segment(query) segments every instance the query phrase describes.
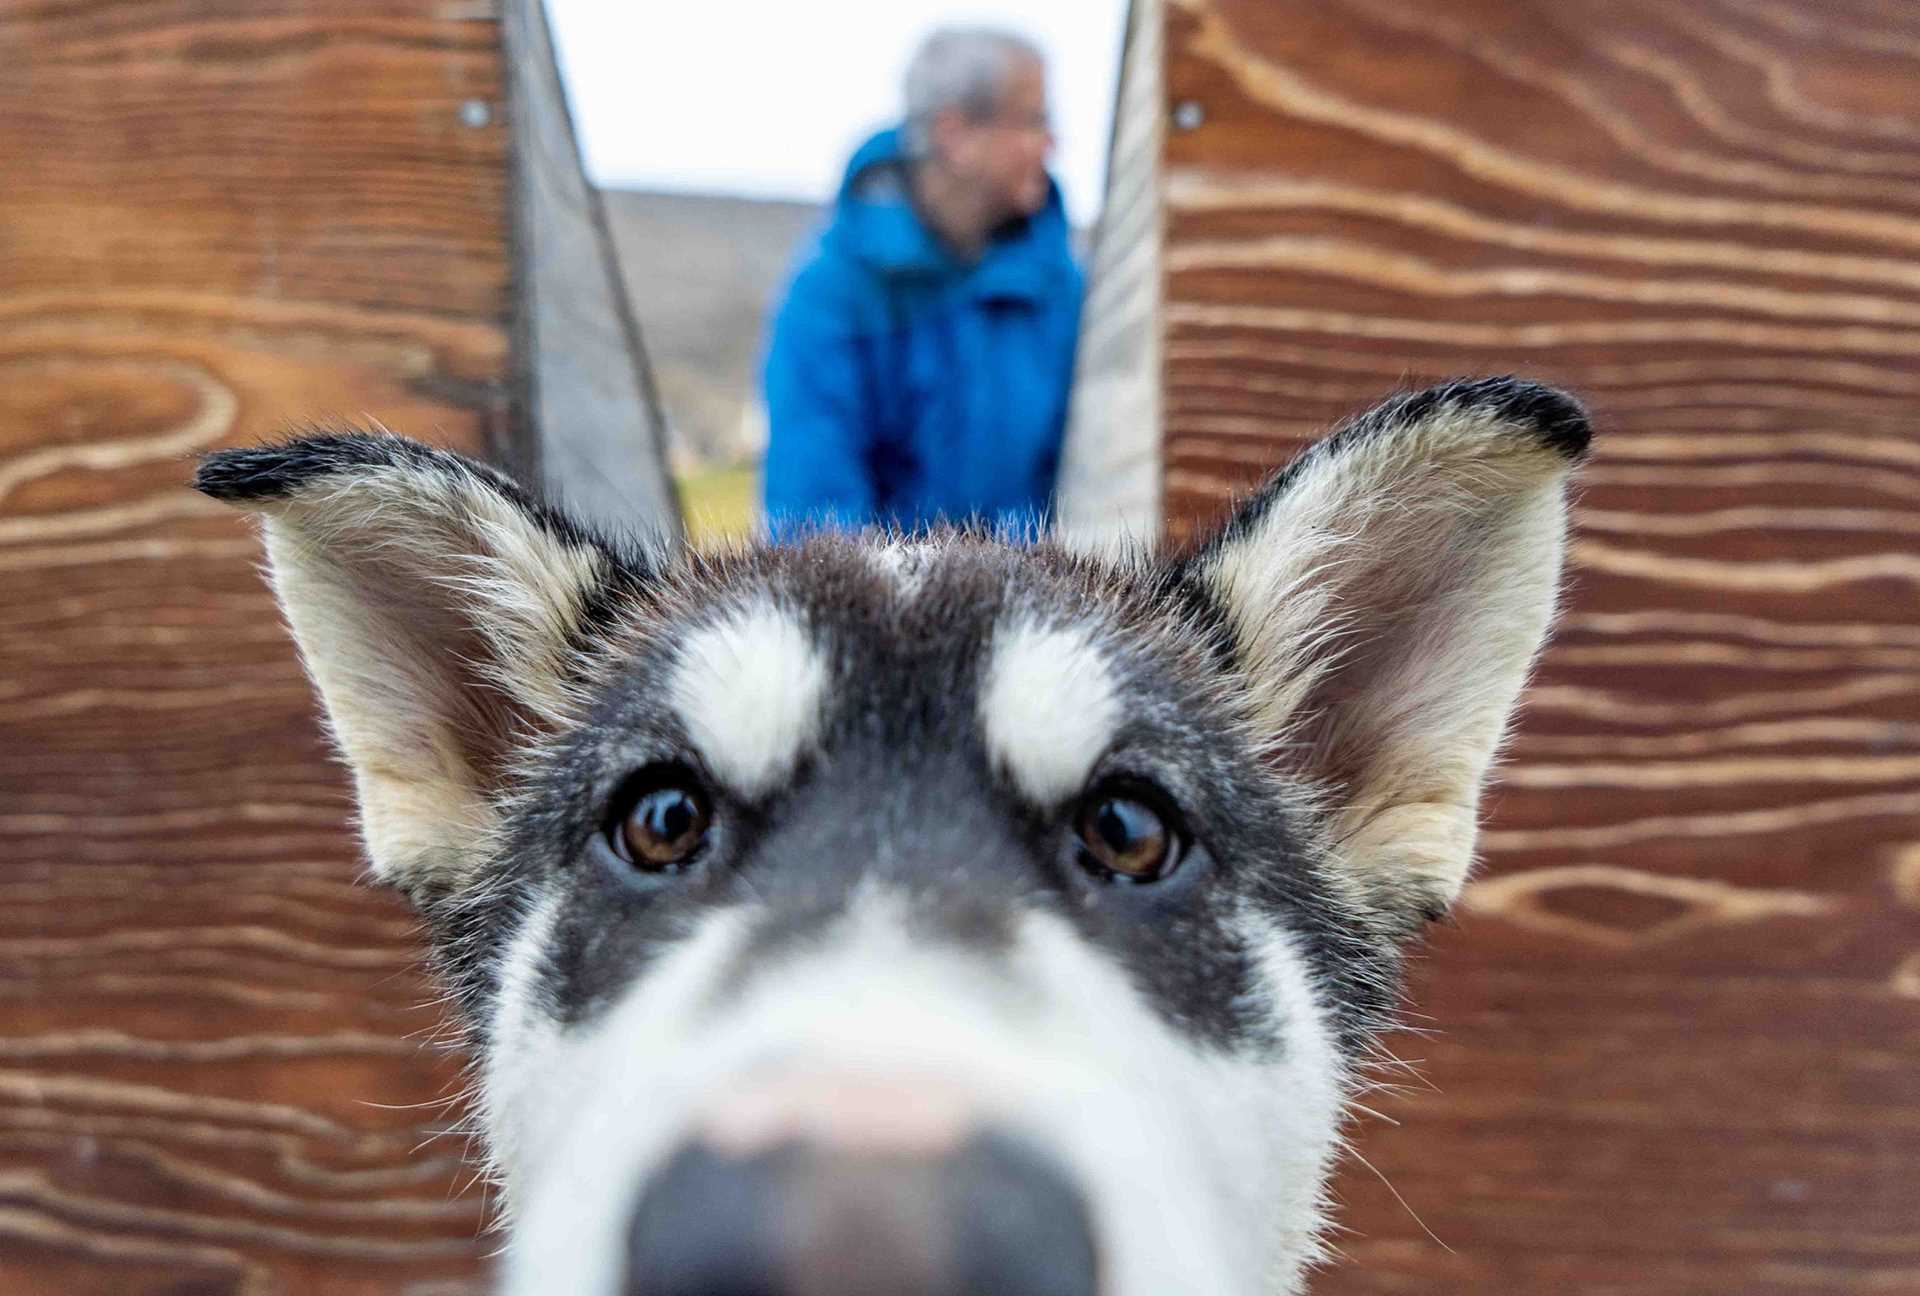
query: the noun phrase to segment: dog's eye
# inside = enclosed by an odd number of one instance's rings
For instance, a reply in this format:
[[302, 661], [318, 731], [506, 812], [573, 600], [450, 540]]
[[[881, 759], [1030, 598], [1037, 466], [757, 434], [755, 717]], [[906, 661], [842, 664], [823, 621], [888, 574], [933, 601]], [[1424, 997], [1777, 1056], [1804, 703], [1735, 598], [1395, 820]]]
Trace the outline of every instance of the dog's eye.
[[613, 825], [609, 837], [616, 854], [626, 862], [644, 870], [670, 870], [689, 863], [704, 841], [711, 823], [711, 807], [703, 791], [687, 776], [677, 772], [663, 775], [658, 781], [645, 781], [623, 816]]
[[1137, 797], [1114, 793], [1097, 793], [1082, 803], [1076, 822], [1083, 864], [1098, 877], [1123, 878], [1133, 882], [1152, 882], [1167, 876], [1177, 866], [1181, 852], [1181, 840], [1162, 813]]

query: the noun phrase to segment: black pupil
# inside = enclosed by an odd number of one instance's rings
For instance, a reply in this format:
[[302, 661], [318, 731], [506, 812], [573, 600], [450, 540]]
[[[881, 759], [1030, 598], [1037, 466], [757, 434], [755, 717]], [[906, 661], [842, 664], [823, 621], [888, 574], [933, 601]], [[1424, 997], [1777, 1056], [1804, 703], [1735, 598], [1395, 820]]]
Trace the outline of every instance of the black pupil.
[[641, 816], [648, 835], [661, 843], [669, 845], [677, 844], [680, 838], [692, 831], [698, 818], [698, 810], [691, 797], [684, 790], [668, 789], [649, 794], [640, 805]]

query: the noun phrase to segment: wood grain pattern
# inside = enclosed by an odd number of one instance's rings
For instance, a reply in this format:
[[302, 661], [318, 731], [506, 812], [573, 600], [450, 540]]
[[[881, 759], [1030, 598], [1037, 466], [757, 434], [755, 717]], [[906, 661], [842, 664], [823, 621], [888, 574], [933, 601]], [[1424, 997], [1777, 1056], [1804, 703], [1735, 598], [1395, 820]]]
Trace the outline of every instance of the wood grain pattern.
[[272, 435], [296, 420], [367, 417], [476, 451], [492, 445], [506, 418], [507, 281], [498, 32], [484, 8], [407, 0], [27, 2], [0, 11], [0, 508], [0, 1290], [12, 1296], [97, 1293], [455, 1292], [479, 1290], [482, 1205], [442, 1128], [457, 1062], [421, 1046], [440, 1026], [410, 917], [389, 896], [358, 886], [345, 780], [323, 754], [308, 691], [255, 564], [258, 544], [241, 523], [183, 488], [194, 451]]
[[1168, 97], [1202, 104], [1205, 121], [1166, 144], [1166, 469], [1175, 530], [1188, 530], [1273, 463], [1388, 387], [1462, 373], [1516, 371], [1575, 387], [1592, 403], [1603, 437], [1577, 506], [1569, 615], [1529, 697], [1510, 768], [1491, 799], [1485, 870], [1418, 976], [1416, 1020], [1435, 1032], [1396, 1043], [1433, 1085], [1373, 1102], [1399, 1125], [1363, 1121], [1357, 1146], [1395, 1191], [1358, 1164], [1342, 1178], [1348, 1263], [1321, 1277], [1319, 1293], [1607, 1292], [1620, 1296], [1920, 1291], [1920, 781], [1920, 62], [1920, 11], [1901, 3], [1721, 0], [1689, 5], [1531, 0], [1180, 0], [1170, 5]]

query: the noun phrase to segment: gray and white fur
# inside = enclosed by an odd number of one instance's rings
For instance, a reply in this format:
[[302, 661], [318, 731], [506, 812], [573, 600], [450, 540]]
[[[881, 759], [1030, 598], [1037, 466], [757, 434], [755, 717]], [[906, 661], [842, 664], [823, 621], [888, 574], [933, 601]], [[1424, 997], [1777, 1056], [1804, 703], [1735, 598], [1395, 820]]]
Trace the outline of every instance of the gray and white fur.
[[[485, 466], [393, 436], [327, 435], [207, 456], [195, 485], [262, 518], [274, 583], [354, 780], [373, 872], [418, 905], [475, 1057], [474, 1111], [506, 1208], [505, 1290], [615, 1293], [1295, 1293], [1325, 1252], [1325, 1184], [1350, 1102], [1394, 1008], [1402, 949], [1457, 896], [1470, 867], [1480, 789], [1552, 614], [1561, 565], [1565, 483], [1589, 439], [1584, 411], [1556, 390], [1494, 378], [1399, 395], [1347, 423], [1275, 476], [1211, 536], [1179, 555], [1087, 555], [970, 532], [813, 538], [719, 555], [644, 549], [586, 530]], [[682, 829], [669, 864], [632, 863], [632, 823], [654, 843]], [[1155, 861], [1152, 872], [1115, 871], [1121, 849]]]

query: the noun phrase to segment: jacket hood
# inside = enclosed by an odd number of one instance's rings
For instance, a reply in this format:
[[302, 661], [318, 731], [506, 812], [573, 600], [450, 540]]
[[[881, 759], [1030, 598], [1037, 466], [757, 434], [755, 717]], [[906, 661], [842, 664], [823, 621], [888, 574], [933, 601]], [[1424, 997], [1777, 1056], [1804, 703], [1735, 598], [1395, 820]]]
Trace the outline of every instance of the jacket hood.
[[970, 266], [956, 258], [922, 222], [908, 198], [907, 153], [898, 127], [876, 132], [855, 152], [846, 169], [825, 240], [831, 250], [861, 262], [884, 277], [938, 280], [966, 276], [975, 295], [1036, 298], [1047, 292], [1063, 263], [1071, 264], [1067, 222], [1059, 189], [1049, 175], [1047, 200], [1039, 211], [1017, 222], [990, 241], [980, 260]]

